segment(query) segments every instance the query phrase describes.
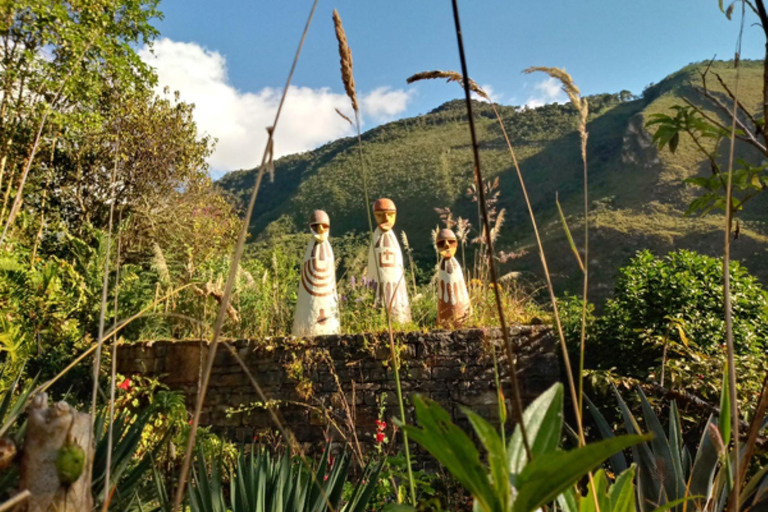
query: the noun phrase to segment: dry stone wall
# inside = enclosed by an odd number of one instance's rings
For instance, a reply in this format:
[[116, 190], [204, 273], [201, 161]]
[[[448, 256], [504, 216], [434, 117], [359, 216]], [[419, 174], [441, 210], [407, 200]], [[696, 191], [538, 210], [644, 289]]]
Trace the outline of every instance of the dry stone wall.
[[[273, 338], [266, 340], [239, 340], [230, 342], [262, 387], [269, 400], [265, 405], [259, 400], [246, 374], [226, 347], [218, 348], [201, 420], [201, 425], [210, 425], [213, 431], [235, 441], [248, 442], [275, 431], [267, 407], [273, 408], [300, 442], [317, 446], [329, 439], [353, 438], [352, 429], [364, 451], [375, 445], [376, 419], [388, 421], [398, 414], [394, 375], [391, 368], [388, 335], [340, 335], [301, 340], [290, 338]], [[468, 423], [459, 408], [466, 405], [490, 421], [498, 423], [498, 410], [491, 347], [502, 347], [501, 329], [468, 329], [470, 330], [397, 333], [394, 338], [402, 359], [401, 380], [405, 395], [419, 393], [441, 403], [459, 426], [467, 428]], [[125, 376], [140, 375], [157, 377], [171, 388], [184, 391], [189, 408], [193, 406], [208, 345], [198, 341], [159, 341], [120, 345], [118, 352], [118, 371]], [[543, 326], [511, 326], [510, 332], [516, 355], [523, 402], [528, 403], [560, 378], [555, 340], [549, 327]], [[502, 378], [506, 375], [506, 355], [499, 349]], [[512, 390], [504, 389], [510, 412]]]

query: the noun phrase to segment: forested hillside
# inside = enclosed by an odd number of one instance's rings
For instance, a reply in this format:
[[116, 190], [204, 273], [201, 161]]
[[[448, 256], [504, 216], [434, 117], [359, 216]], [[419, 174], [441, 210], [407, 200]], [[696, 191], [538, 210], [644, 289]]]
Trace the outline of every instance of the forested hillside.
[[[681, 247], [715, 255], [721, 250], [724, 221], [717, 210], [703, 217], [683, 215], [699, 190], [682, 182], [685, 178], [711, 173], [689, 137], [682, 136], [675, 154], [657, 150], [645, 125], [653, 113], [666, 112], [686, 98], [710, 112], [713, 107], [692, 87], [700, 84], [707, 62], [688, 66], [650, 86], [638, 98], [626, 92], [590, 96], [589, 140], [588, 147], [592, 231], [591, 260], [593, 274], [591, 296], [597, 299], [608, 294], [616, 272], [638, 250], [647, 248], [660, 254]], [[435, 207], [449, 207], [455, 215], [470, 219], [476, 237], [477, 208], [467, 191], [472, 183], [472, 160], [463, 102], [454, 99], [423, 115], [390, 123], [365, 132], [363, 140], [371, 197], [391, 196], [398, 204], [398, 227], [406, 231], [418, 261], [428, 266], [433, 259], [430, 231], [441, 222]], [[516, 150], [544, 236], [551, 267], [559, 290], [577, 290], [582, 281], [556, 211], [557, 194], [577, 241], [581, 230], [582, 173], [575, 110], [571, 104], [552, 104], [534, 109], [500, 105], [499, 109]], [[340, 139], [313, 151], [278, 159], [274, 183], [265, 183], [260, 194], [251, 228], [254, 239], [273, 241], [304, 229], [304, 218], [315, 208], [327, 209], [332, 218], [332, 235], [338, 237], [350, 231], [365, 232], [368, 227], [355, 139]], [[520, 255], [505, 262], [503, 271], [521, 271], [524, 279], [538, 281], [541, 267], [533, 249], [532, 231], [521, 193], [502, 134], [488, 103], [476, 103], [482, 162], [487, 179], [500, 178], [499, 208], [507, 209], [498, 249]], [[758, 196], [745, 212], [733, 256], [764, 281], [768, 278], [768, 228], [762, 219], [768, 218], [768, 199]], [[757, 113], [762, 92], [762, 62], [742, 62], [741, 101]], [[255, 170], [229, 172], [218, 184], [244, 203], [255, 179]], [[735, 79], [731, 62], [713, 62], [707, 84], [712, 91], [723, 91], [712, 74], [719, 74], [727, 84]]]

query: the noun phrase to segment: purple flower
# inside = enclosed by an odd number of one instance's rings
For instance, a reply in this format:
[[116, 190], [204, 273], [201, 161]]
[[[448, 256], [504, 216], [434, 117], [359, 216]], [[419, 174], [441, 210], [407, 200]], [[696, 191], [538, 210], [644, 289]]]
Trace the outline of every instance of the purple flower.
[[341, 298], [342, 301], [345, 302], [348, 300], [347, 297], [348, 296], [342, 295]]
[[355, 287], [356, 285], [356, 280], [355, 276], [351, 276], [350, 281], [350, 285], [351, 287]]

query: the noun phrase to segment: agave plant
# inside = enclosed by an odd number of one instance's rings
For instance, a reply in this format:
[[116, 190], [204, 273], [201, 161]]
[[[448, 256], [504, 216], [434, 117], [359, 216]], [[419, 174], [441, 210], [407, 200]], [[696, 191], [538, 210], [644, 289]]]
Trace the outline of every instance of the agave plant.
[[[637, 499], [640, 509], [645, 512], [654, 510], [658, 507], [683, 512], [687, 507], [710, 512], [721, 512], [725, 509], [733, 483], [733, 468], [738, 459], [732, 449], [726, 452], [731, 437], [730, 422], [726, 420], [719, 425], [716, 417], [710, 416], [694, 456], [683, 442], [683, 435], [677, 406], [674, 401], [670, 403], [669, 423], [667, 433], [642, 390], [637, 388], [645, 425], [654, 435], [654, 440], [631, 447], [633, 458], [638, 467], [637, 482]], [[768, 510], [768, 466], [764, 466], [744, 482], [739, 501], [739, 510]], [[640, 425], [614, 386], [614, 392], [618, 402], [627, 432], [633, 434], [640, 432]], [[607, 439], [614, 436], [606, 420], [592, 403], [588, 401], [588, 407], [602, 436]], [[627, 467], [626, 458], [620, 453], [611, 458], [614, 469]], [[727, 397], [727, 387], [724, 386], [721, 415], [728, 419], [730, 406]], [[760, 431], [768, 427], [768, 418], [758, 418]], [[737, 463], [742, 464], [745, 451], [742, 449]]]
[[[240, 455], [235, 467], [222, 469], [220, 464], [212, 463], [209, 469], [202, 450], [198, 456], [198, 468], [193, 474], [193, 482], [189, 488], [188, 494], [191, 512], [349, 512], [364, 512], [374, 492], [381, 465], [369, 463], [357, 480], [352, 493], [345, 505], [340, 507], [343, 490], [349, 478], [350, 455], [345, 451], [331, 465], [329, 449], [327, 447], [315, 471], [308, 470], [301, 461], [286, 454], [281, 457], [273, 457], [266, 449], [256, 449]], [[229, 492], [225, 492], [225, 472], [229, 483]]]
[[[481, 462], [480, 453], [468, 436], [452, 422], [449, 414], [435, 402], [415, 396], [413, 400], [417, 419], [421, 427], [404, 426], [412, 438], [440, 462], [474, 498], [474, 510], [488, 512], [530, 512], [554, 501], [565, 492], [570, 494], [575, 483], [613, 454], [645, 440], [650, 440], [650, 436], [631, 435], [615, 437], [567, 451], [559, 449], [563, 425], [563, 386], [559, 383], [554, 385], [525, 409], [523, 420], [530, 449], [531, 460], [525, 448], [521, 431], [518, 425], [506, 446], [493, 426], [469, 409], [463, 409], [479, 439], [487, 452], [487, 466]], [[576, 493], [572, 493], [569, 500], [576, 500]]]
[[[135, 414], [125, 411], [115, 416], [112, 426], [113, 434], [112, 456], [110, 466], [111, 482], [109, 494], [109, 510], [128, 510], [134, 507], [135, 492], [150, 472], [152, 463], [151, 452], [137, 460], [136, 456], [145, 427], [152, 419], [156, 409], [151, 406]], [[102, 508], [106, 499], [104, 486], [106, 475], [108, 440], [107, 435], [108, 427], [106, 410], [97, 416], [94, 422], [94, 435], [95, 447], [93, 465], [92, 490], [94, 498], [94, 510], [107, 510]], [[162, 442], [156, 445], [162, 446]]]

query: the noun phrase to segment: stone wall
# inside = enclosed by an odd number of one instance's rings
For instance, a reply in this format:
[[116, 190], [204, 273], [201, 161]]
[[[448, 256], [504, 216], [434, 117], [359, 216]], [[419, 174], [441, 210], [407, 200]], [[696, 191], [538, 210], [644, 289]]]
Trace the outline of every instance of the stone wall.
[[[247, 375], [226, 347], [218, 347], [201, 422], [231, 440], [248, 442], [275, 429], [265, 405], [272, 408], [302, 443], [322, 444], [325, 438], [351, 437], [352, 427], [364, 451], [375, 444], [376, 421], [381, 415], [387, 421], [398, 414], [394, 375], [389, 364], [390, 353], [388, 336], [367, 335], [320, 336], [314, 339], [274, 338], [262, 341], [240, 340], [231, 343], [270, 399], [266, 405], [260, 401]], [[468, 424], [459, 407], [467, 406], [491, 421], [499, 423], [491, 346], [501, 347], [501, 329], [472, 329], [457, 331], [434, 331], [427, 333], [397, 333], [394, 337], [402, 358], [401, 380], [404, 394], [420, 393], [441, 403], [457, 423], [465, 428]], [[139, 374], [158, 377], [172, 389], [183, 390], [190, 409], [194, 403], [208, 343], [196, 341], [158, 341], [118, 346], [118, 372], [128, 377]], [[526, 404], [558, 380], [560, 375], [555, 340], [550, 329], [543, 326], [512, 326], [510, 331], [517, 358], [522, 397]], [[506, 358], [501, 349], [499, 363], [503, 378], [506, 374]], [[511, 417], [512, 391], [506, 385], [505, 392]]]

